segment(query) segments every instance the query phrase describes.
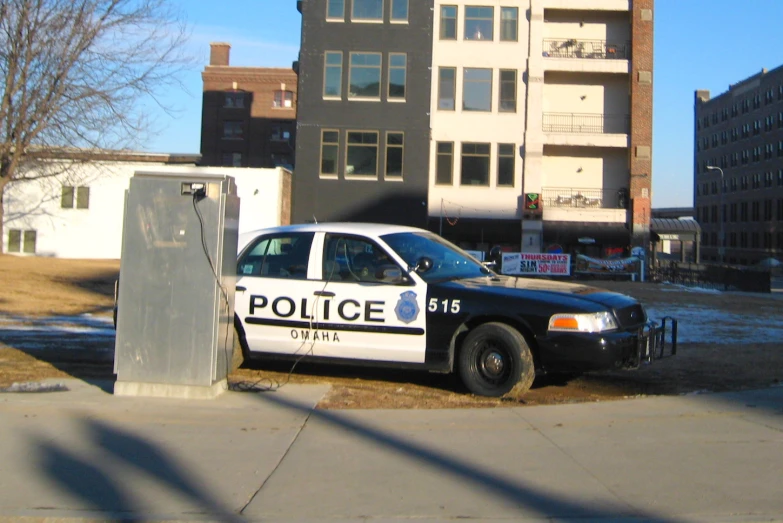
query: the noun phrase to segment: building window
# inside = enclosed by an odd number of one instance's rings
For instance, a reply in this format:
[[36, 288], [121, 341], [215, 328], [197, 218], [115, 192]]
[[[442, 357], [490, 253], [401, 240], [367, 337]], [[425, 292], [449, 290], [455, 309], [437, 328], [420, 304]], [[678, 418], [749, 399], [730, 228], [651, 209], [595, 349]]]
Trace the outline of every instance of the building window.
[[441, 185], [453, 185], [453, 158], [454, 146], [453, 142], [437, 142], [436, 149], [436, 184]]
[[441, 6], [440, 17], [440, 40], [457, 40], [457, 6], [449, 5], [445, 6]]
[[494, 7], [465, 6], [465, 23], [464, 40], [480, 40], [493, 41]]
[[390, 53], [389, 58], [389, 76], [388, 99], [405, 99], [406, 93], [406, 81], [407, 59], [407, 55], [403, 53]]
[[517, 70], [500, 70], [500, 94], [499, 98], [500, 102], [499, 109], [500, 112], [516, 112], [517, 106], [516, 94], [517, 90], [516, 83]]
[[223, 124], [223, 139], [243, 139], [243, 133], [244, 123], [241, 121], [225, 121]]
[[89, 207], [90, 188], [85, 186], [78, 187], [68, 186], [62, 186], [61, 197], [61, 208], [68, 209], [88, 209]]
[[386, 136], [386, 155], [385, 178], [401, 178], [403, 174], [404, 142], [404, 134], [396, 132], [388, 132]]
[[287, 142], [290, 138], [290, 131], [286, 130], [279, 126], [272, 127], [272, 130], [270, 140], [274, 142]]
[[344, 0], [327, 0], [327, 19], [339, 19], [340, 21], [344, 21], [345, 12], [344, 7]]
[[321, 151], [320, 174], [330, 176], [337, 176], [339, 140], [339, 132], [336, 130], [322, 130], [321, 135]]
[[501, 41], [518, 41], [518, 7], [501, 7], [501, 15], [500, 38]]
[[497, 186], [512, 187], [514, 186], [515, 163], [515, 144], [498, 144], [498, 171]]
[[226, 92], [224, 99], [224, 108], [244, 108], [245, 93], [239, 92]]
[[391, 0], [391, 18], [390, 18], [392, 22], [408, 22], [408, 12], [409, 4], [408, 0]]
[[491, 111], [492, 87], [492, 69], [466, 68], [463, 71], [463, 110], [468, 111]]
[[383, 0], [353, 0], [352, 20], [362, 20], [383, 21]]
[[222, 153], [222, 165], [229, 167], [242, 167], [242, 154], [237, 152], [230, 152], [228, 153]]
[[8, 232], [8, 236], [7, 253], [23, 253], [34, 254], [36, 251], [36, 246], [37, 232], [34, 230], [27, 230], [23, 231], [18, 229], [10, 229]]
[[456, 79], [456, 68], [446, 67], [439, 67], [438, 108], [441, 110], [455, 110]]
[[378, 161], [378, 132], [347, 132], [346, 168], [345, 175], [362, 176], [377, 177]]
[[341, 98], [342, 74], [343, 56], [341, 52], [327, 51], [325, 54], [324, 87], [323, 96]]
[[381, 53], [351, 53], [350, 58], [349, 98], [380, 98], [381, 65], [382, 59]]
[[461, 166], [461, 185], [484, 186], [489, 186], [489, 180], [490, 150], [490, 144], [486, 143], [462, 143]]
[[294, 93], [291, 91], [278, 90], [274, 92], [273, 107], [280, 108], [289, 108], [293, 107], [293, 101]]

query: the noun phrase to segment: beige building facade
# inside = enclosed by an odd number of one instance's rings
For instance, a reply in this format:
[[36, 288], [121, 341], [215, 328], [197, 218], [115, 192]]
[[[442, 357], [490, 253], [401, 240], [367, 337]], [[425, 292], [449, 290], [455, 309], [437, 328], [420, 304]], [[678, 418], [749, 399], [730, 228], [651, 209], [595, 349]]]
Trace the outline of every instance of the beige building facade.
[[649, 239], [652, 135], [652, 64], [653, 0], [529, 0], [500, 4], [492, 0], [436, 0], [433, 36], [430, 166], [428, 209], [431, 222], [438, 220], [442, 234], [471, 248], [485, 248], [487, 243], [499, 243], [528, 252], [563, 251], [603, 255], [636, 245], [646, 246]]

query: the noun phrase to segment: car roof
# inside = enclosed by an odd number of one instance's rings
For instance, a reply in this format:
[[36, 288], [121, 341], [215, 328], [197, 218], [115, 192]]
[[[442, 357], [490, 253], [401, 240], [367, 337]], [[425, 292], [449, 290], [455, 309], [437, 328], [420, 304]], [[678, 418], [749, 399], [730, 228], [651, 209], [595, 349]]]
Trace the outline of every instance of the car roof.
[[326, 232], [348, 234], [356, 234], [375, 237], [387, 234], [410, 232], [429, 232], [422, 229], [412, 227], [396, 225], [373, 223], [345, 222], [324, 222], [318, 223], [288, 225], [254, 230], [242, 234], [252, 236], [263, 234], [293, 232]]

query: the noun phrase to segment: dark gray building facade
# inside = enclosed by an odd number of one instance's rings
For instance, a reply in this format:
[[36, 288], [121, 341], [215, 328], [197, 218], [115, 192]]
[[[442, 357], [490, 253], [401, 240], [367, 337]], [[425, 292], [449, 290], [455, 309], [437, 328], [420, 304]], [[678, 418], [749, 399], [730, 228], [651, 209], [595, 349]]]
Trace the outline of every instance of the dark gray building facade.
[[767, 258], [783, 258], [783, 66], [771, 71], [766, 70], [730, 86], [729, 90], [713, 98], [708, 91], [695, 91], [694, 204], [697, 219], [702, 229], [703, 260], [743, 265], [754, 264]]
[[302, 15], [301, 50], [295, 69], [299, 72], [298, 87], [296, 169], [293, 184], [293, 222], [330, 221], [368, 221], [426, 227], [429, 166], [431, 67], [432, 58], [433, 0], [303, 0], [296, 4]]

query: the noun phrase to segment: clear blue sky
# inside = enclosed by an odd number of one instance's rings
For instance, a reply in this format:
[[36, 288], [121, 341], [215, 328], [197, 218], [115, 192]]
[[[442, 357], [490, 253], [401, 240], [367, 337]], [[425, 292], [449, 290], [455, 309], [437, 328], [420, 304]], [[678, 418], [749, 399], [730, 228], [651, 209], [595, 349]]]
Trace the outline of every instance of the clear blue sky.
[[[692, 206], [693, 146], [693, 106], [694, 90], [709, 89], [713, 96], [725, 91], [729, 85], [758, 72], [763, 68], [772, 69], [783, 64], [783, 42], [780, 25], [783, 20], [783, 0], [656, 0], [655, 29], [653, 207]], [[170, 92], [164, 101], [177, 109], [173, 116], [161, 113], [156, 123], [161, 132], [148, 144], [147, 150], [159, 152], [199, 152], [201, 106], [201, 70], [208, 61], [210, 41], [225, 41], [232, 44], [231, 64], [241, 66], [271, 66], [288, 67], [297, 56], [300, 39], [300, 19], [295, 0], [233, 0], [223, 3], [223, 8], [215, 9], [215, 0], [178, 0], [193, 31], [189, 46], [199, 65], [183, 78], [187, 92]]]

